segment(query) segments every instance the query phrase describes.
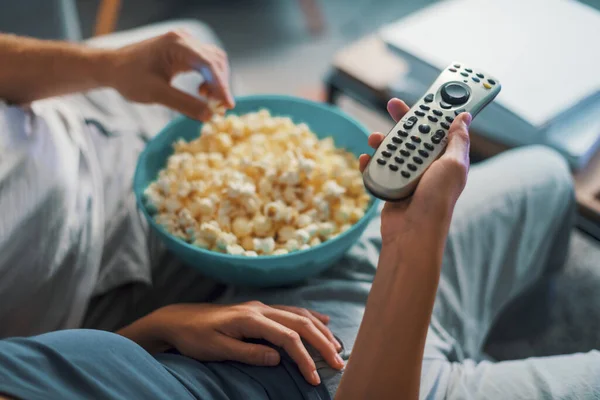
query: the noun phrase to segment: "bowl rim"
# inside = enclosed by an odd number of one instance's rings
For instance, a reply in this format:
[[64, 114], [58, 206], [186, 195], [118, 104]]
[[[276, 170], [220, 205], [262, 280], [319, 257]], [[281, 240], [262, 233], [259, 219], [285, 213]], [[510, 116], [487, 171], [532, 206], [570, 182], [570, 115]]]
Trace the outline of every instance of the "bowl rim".
[[[152, 226], [168, 238], [182, 245], [187, 249], [212, 257], [221, 257], [232, 260], [245, 261], [256, 259], [264, 260], [283, 259], [290, 258], [332, 245], [347, 236], [351, 235], [359, 226], [368, 222], [376, 212], [380, 200], [371, 195], [371, 202], [363, 216], [347, 230], [330, 239], [310, 248], [277, 255], [260, 255], [253, 257], [218, 252], [195, 246], [172, 234], [161, 225], [156, 222], [154, 217], [149, 213], [144, 203], [143, 194], [145, 189], [141, 183], [141, 161], [147, 158], [148, 152], [152, 150], [152, 144], [167, 131], [184, 121], [192, 119], [181, 115], [169, 121], [159, 132], [146, 142], [143, 151], [139, 154], [133, 179], [133, 189], [136, 200], [137, 207]], [[368, 138], [369, 132], [366, 127], [348, 114], [331, 105], [289, 95], [266, 94], [266, 95], [235, 96], [235, 103], [247, 101], [281, 100], [291, 102], [302, 103], [331, 112], [349, 121]], [[227, 110], [227, 114], [234, 111], [235, 107], [231, 110]], [[203, 124], [202, 120], [196, 123]]]

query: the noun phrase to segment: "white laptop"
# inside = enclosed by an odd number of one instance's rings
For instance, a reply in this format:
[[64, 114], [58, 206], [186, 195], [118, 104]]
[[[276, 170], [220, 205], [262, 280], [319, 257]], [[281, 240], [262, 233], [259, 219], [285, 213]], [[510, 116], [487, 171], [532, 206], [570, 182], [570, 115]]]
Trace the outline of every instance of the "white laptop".
[[454, 60], [489, 71], [502, 81], [502, 93], [474, 120], [474, 128], [500, 142], [514, 146], [538, 143], [550, 145], [564, 154], [574, 168], [583, 167], [600, 143], [600, 12], [577, 1], [559, 0], [447, 0], [425, 8], [382, 29], [379, 34], [391, 48], [401, 54], [409, 63], [412, 71], [392, 89], [409, 100], [418, 98], [443, 68]]

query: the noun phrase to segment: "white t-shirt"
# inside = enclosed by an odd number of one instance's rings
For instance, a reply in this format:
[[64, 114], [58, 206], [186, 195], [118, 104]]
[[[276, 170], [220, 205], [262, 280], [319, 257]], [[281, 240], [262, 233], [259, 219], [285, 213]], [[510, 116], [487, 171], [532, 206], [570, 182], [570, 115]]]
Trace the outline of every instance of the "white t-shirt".
[[103, 206], [98, 200], [101, 192], [101, 179], [97, 167], [90, 163], [92, 149], [88, 138], [82, 134], [81, 123], [60, 101], [38, 103], [33, 107], [34, 111], [0, 104], [0, 337], [31, 334], [78, 325], [87, 305], [86, 300], [93, 291], [99, 271], [103, 239]]
[[[138, 155], [145, 143], [139, 132], [152, 129], [142, 126], [153, 118], [140, 114], [140, 110], [110, 90], [100, 90], [93, 93], [37, 102], [27, 109], [0, 104], [0, 338], [18, 335], [29, 335], [53, 330], [79, 327], [90, 299], [95, 294], [104, 293], [124, 283], [139, 282], [151, 284], [151, 271], [146, 228], [137, 214], [132, 188], [132, 179]], [[170, 117], [166, 113], [154, 112], [153, 130], [157, 130]]]

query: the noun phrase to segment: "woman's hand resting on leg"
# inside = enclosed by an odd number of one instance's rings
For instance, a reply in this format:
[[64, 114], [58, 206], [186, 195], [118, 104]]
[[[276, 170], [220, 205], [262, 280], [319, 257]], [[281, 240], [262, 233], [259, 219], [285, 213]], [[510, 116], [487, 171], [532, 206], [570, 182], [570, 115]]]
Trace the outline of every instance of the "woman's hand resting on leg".
[[167, 306], [152, 313], [118, 332], [151, 352], [160, 351], [173, 347], [183, 354], [201, 361], [220, 361], [231, 360], [259, 366], [273, 366], [281, 362], [278, 351], [266, 346], [244, 342], [243, 339], [263, 339], [284, 349], [297, 364], [306, 380], [314, 385], [320, 383], [315, 364], [304, 345], [302, 339], [319, 351], [329, 365], [337, 370], [343, 368], [344, 362], [338, 355], [340, 345], [327, 327], [328, 317], [319, 313], [296, 307], [280, 306], [267, 306], [257, 301], [234, 305], [194, 304], [181, 304]]

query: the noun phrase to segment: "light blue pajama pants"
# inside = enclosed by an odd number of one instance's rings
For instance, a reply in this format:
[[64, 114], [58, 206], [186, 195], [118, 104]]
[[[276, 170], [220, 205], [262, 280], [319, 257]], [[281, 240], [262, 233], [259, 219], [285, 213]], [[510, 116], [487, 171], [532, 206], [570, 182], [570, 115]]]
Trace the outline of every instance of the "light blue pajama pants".
[[[427, 340], [422, 372], [421, 397], [427, 399], [575, 399], [600, 398], [600, 354], [595, 352], [503, 362], [491, 362], [481, 349], [492, 326], [505, 306], [549, 273], [557, 270], [564, 261], [575, 207], [571, 178], [565, 162], [555, 153], [541, 146], [511, 151], [471, 168], [466, 188], [456, 206], [445, 251], [441, 278]], [[252, 300], [312, 308], [331, 316], [330, 328], [343, 344], [346, 359], [352, 349], [376, 268], [380, 246], [380, 220], [378, 215], [372, 221], [361, 239], [341, 262], [321, 276], [297, 288], [249, 291], [229, 290], [220, 298], [221, 303]], [[216, 293], [208, 281], [161, 253], [153, 263], [152, 289], [129, 284], [99, 297], [91, 304], [84, 327], [113, 329], [155, 307], [179, 301], [205, 301]], [[155, 108], [132, 106], [114, 97], [108, 101], [98, 92], [95, 104], [103, 105], [98, 109], [113, 108], [112, 117], [130, 110], [140, 125], [140, 131], [154, 131], [172, 115], [166, 112], [157, 113]], [[315, 354], [320, 374], [332, 394], [337, 387], [341, 374], [332, 370]], [[373, 343], [373, 346], [394, 346], [394, 343]], [[150, 249], [156, 249], [155, 243], [149, 242]], [[81, 108], [84, 114], [90, 105]]]
[[[540, 146], [511, 151], [471, 168], [466, 188], [456, 206], [444, 255], [441, 278], [426, 344], [421, 383], [421, 399], [579, 399], [600, 398], [600, 353], [594, 352], [514, 361], [492, 362], [483, 352], [484, 342], [492, 326], [505, 306], [549, 273], [557, 270], [565, 259], [574, 211], [574, 197], [570, 174], [564, 161], [555, 153]], [[380, 245], [380, 219], [375, 217], [360, 241], [343, 260], [325, 275], [300, 288], [235, 294], [230, 301], [257, 299], [267, 303], [288, 304], [312, 308], [331, 316], [330, 328], [343, 343], [347, 358], [355, 339], [376, 267]], [[320, 371], [331, 392], [335, 391], [341, 375], [320, 362]], [[393, 342], [372, 346], [394, 346]]]

